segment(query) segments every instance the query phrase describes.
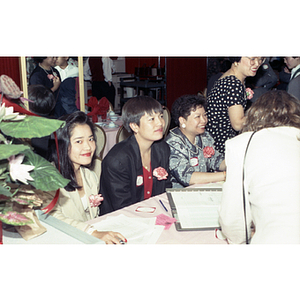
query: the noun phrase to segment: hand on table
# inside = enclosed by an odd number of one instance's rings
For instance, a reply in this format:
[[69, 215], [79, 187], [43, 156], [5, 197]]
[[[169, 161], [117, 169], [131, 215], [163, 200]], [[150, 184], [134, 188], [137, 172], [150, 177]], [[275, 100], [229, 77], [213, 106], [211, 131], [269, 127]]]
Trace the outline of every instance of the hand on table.
[[92, 234], [92, 236], [96, 237], [102, 240], [107, 244], [121, 244], [120, 241], [121, 240], [125, 242], [127, 242], [127, 239], [121, 234], [117, 232], [107, 231], [100, 232], [100, 231], [95, 230]]

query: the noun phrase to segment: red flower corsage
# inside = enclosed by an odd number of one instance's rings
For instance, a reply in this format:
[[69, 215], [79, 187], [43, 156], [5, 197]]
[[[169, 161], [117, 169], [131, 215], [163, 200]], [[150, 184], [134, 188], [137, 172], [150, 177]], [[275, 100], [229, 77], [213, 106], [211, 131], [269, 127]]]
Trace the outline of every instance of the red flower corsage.
[[205, 158], [209, 158], [213, 156], [215, 153], [215, 151], [213, 147], [206, 146], [203, 150], [203, 154]]
[[103, 198], [101, 194], [97, 194], [99, 195], [91, 195], [89, 198], [89, 200], [91, 207], [98, 207], [101, 203], [103, 200]]
[[47, 76], [49, 80], [53, 80], [54, 76], [53, 74], [48, 74]]
[[246, 91], [247, 99], [249, 99], [249, 100], [253, 98], [253, 94], [254, 94], [253, 90], [250, 88], [246, 88]]
[[157, 167], [159, 168], [155, 168], [153, 171], [153, 176], [157, 177], [158, 180], [166, 180], [168, 175], [167, 171], [163, 168], [161, 167]]

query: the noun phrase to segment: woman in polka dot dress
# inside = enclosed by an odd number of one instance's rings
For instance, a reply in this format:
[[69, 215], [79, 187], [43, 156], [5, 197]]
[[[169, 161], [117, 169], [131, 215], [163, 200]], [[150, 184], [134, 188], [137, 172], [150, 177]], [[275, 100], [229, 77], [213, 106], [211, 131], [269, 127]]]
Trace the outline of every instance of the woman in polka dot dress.
[[219, 80], [217, 80], [207, 98], [207, 109], [208, 123], [206, 127], [208, 132], [211, 134], [215, 141], [215, 147], [220, 153], [224, 153], [225, 149], [225, 141], [237, 135], [242, 128], [244, 123], [244, 111], [246, 107], [247, 100], [246, 89], [244, 83], [246, 77], [255, 76], [258, 69], [264, 61], [264, 57], [230, 57], [229, 59], [232, 64], [230, 69], [221, 76]]

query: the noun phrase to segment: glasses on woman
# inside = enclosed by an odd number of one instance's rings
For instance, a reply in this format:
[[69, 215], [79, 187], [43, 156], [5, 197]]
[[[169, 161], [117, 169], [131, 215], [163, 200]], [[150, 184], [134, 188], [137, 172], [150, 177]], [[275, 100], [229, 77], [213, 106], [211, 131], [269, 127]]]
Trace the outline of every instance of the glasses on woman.
[[254, 65], [256, 61], [258, 61], [256, 62], [260, 65], [264, 63], [265, 59], [265, 57], [245, 57], [248, 58], [250, 60], [250, 64], [253, 65]]

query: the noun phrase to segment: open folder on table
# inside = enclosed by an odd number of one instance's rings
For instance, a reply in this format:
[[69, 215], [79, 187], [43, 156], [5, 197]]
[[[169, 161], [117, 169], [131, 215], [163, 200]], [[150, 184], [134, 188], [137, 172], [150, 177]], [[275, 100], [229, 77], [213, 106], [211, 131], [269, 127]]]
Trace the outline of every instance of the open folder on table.
[[178, 231], [209, 230], [217, 228], [221, 228], [218, 221], [219, 216], [218, 209], [221, 202], [222, 192], [222, 185], [218, 184], [210, 184], [195, 188], [167, 189], [166, 192], [170, 205], [173, 217], [177, 219], [175, 226]]

